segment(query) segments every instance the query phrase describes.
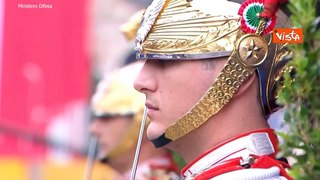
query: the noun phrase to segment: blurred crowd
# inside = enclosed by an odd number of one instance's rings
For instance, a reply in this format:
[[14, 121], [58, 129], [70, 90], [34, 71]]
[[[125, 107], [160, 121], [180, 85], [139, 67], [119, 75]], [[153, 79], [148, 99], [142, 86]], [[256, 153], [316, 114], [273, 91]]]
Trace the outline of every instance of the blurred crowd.
[[[0, 179], [20, 180], [83, 179], [85, 174], [90, 135], [89, 127], [93, 120], [92, 109], [90, 102], [98, 83], [107, 77], [114, 71], [133, 59], [133, 41], [128, 41], [121, 30], [121, 26], [136, 12], [146, 7], [149, 2], [141, 0], [100, 0], [62, 1], [40, 0], [36, 1], [6, 0], [0, 2], [0, 73], [0, 99], [1, 103], [0, 136]], [[93, 179], [108, 177], [109, 167], [98, 163], [94, 167]], [[39, 4], [47, 4], [46, 8], [40, 8]], [[128, 165], [130, 160], [126, 159]]]

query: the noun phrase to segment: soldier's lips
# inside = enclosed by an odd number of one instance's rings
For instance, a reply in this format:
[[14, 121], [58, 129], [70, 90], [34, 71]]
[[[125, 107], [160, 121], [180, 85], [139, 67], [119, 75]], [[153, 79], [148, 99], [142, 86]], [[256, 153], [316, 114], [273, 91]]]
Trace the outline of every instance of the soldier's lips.
[[151, 119], [152, 117], [155, 112], [159, 110], [159, 108], [158, 108], [154, 105], [150, 103], [147, 102], [145, 105], [147, 108], [147, 114]]

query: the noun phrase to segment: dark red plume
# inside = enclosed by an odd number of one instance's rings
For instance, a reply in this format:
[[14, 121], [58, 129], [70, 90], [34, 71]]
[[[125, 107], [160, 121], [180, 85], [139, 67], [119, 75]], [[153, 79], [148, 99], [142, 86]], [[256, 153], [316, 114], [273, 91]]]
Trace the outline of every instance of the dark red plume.
[[283, 3], [287, 2], [289, 0], [265, 0], [264, 5], [264, 10], [260, 15], [260, 17], [266, 18], [268, 19], [272, 17], [276, 12], [278, 10], [278, 6]]

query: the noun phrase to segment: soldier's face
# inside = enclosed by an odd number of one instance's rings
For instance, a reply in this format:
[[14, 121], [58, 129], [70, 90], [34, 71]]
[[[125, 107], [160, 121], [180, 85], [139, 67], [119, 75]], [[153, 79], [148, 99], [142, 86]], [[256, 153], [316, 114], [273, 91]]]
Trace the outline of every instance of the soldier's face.
[[220, 72], [225, 62], [218, 60], [214, 63], [207, 61], [193, 60], [181, 61], [147, 60], [144, 65], [134, 84], [135, 88], [146, 95], [146, 106], [148, 110], [147, 114], [151, 121], [147, 129], [147, 134], [149, 139], [155, 139], [164, 133], [165, 129], [175, 122], [189, 111], [203, 95], [206, 92]]
[[128, 117], [113, 117], [111, 118], [98, 118], [93, 121], [90, 127], [90, 132], [98, 138], [99, 154], [100, 158], [103, 158], [109, 154], [118, 144], [128, 130], [131, 122], [131, 119]]

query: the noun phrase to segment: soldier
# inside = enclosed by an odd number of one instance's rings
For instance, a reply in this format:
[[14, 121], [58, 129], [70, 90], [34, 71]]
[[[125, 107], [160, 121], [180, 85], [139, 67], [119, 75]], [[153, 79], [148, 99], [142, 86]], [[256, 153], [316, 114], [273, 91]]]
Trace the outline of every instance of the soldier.
[[[109, 165], [117, 171], [117, 176], [109, 179], [120, 179], [129, 180], [131, 168], [139, 132], [140, 122], [143, 113], [145, 97], [133, 88], [133, 81], [135, 76], [142, 67], [142, 63], [133, 63], [112, 73], [109, 78], [102, 81], [98, 86], [97, 90], [92, 99], [92, 107], [95, 119], [92, 123], [90, 129], [91, 133], [98, 138], [99, 150], [99, 157], [101, 161]], [[166, 177], [168, 178], [177, 176], [174, 173], [177, 169], [170, 153], [164, 149], [155, 149], [152, 144], [144, 137], [140, 159], [140, 163], [137, 172], [137, 179], [149, 179]]]
[[136, 43], [137, 57], [146, 61], [134, 84], [136, 89], [146, 95], [147, 114], [151, 121], [147, 129], [147, 135], [156, 147], [166, 147], [180, 154], [188, 164], [181, 172], [184, 179], [260, 179], [291, 179], [285, 169], [289, 167], [285, 159], [276, 159], [278, 140], [276, 134], [269, 126], [266, 120], [279, 106], [275, 102], [277, 95], [277, 83], [285, 69], [285, 65], [291, 54], [283, 44], [272, 44], [271, 30], [276, 26], [289, 27], [288, 16], [281, 10], [277, 11], [279, 3], [277, 0], [249, 0], [245, 2], [237, 0], [154, 0], [146, 11], [142, 24], [137, 34]]

